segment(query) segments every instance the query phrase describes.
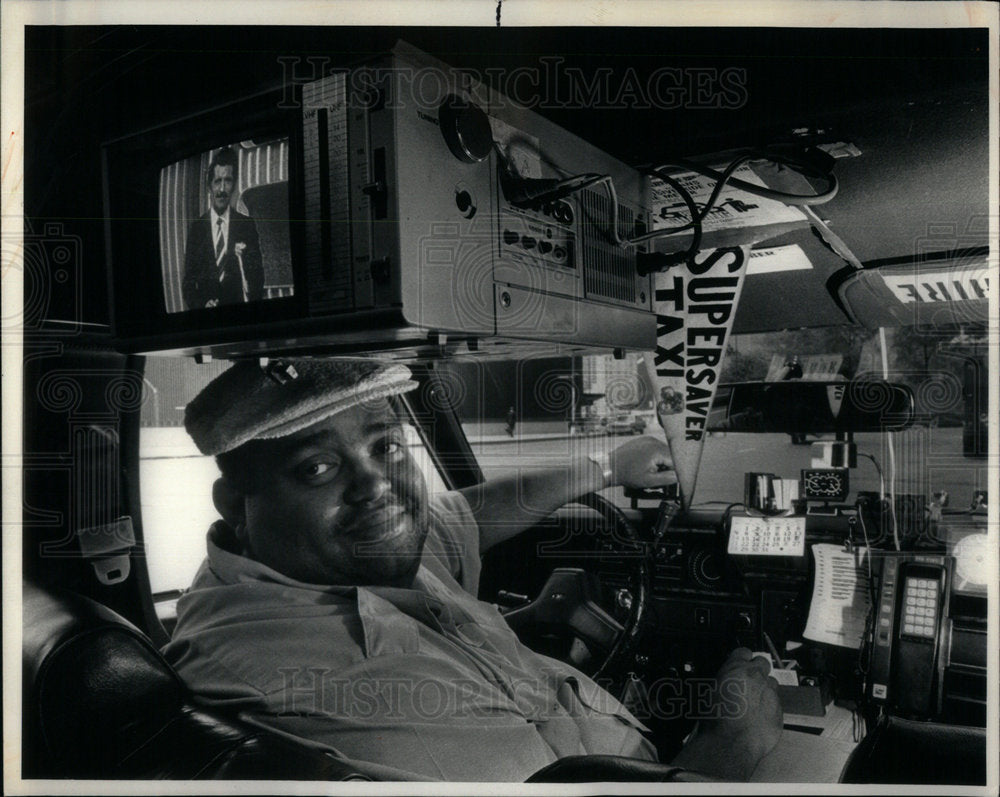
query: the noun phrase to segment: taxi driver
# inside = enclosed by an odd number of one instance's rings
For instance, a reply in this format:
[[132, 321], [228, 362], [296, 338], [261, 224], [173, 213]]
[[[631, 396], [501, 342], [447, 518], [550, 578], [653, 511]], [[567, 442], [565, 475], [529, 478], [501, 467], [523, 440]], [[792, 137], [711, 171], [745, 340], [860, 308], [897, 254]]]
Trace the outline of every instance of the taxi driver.
[[[641, 722], [616, 699], [576, 668], [521, 645], [495, 606], [476, 599], [482, 551], [535, 525], [540, 517], [583, 494], [615, 485], [652, 488], [672, 478], [666, 444], [649, 436], [616, 447], [604, 461], [574, 456], [566, 467], [524, 471], [469, 488], [430, 495], [410, 451], [391, 398], [416, 387], [407, 368], [368, 361], [305, 359], [284, 361], [286, 378], [275, 379], [255, 362], [238, 362], [207, 386], [187, 407], [185, 425], [202, 453], [216, 456], [221, 473], [212, 493], [221, 518], [208, 532], [208, 557], [178, 604], [178, 624], [165, 653], [200, 701], [238, 711], [250, 721], [325, 749], [378, 778], [405, 780], [520, 781], [564, 756], [600, 753], [655, 761], [656, 753]], [[781, 735], [781, 711], [767, 664], [739, 648], [719, 673], [742, 697], [739, 710], [704, 718], [672, 763], [714, 779], [745, 780]]]

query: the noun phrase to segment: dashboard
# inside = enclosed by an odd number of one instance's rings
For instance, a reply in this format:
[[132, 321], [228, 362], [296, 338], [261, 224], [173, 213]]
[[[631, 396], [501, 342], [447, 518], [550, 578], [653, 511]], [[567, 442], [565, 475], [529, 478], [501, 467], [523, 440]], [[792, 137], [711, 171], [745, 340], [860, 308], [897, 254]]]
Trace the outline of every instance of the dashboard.
[[[965, 514], [947, 515], [933, 524], [914, 513], [904, 516], [910, 528], [903, 538], [923, 541], [908, 551], [894, 552], [883, 505], [863, 503], [824, 507], [822, 512], [779, 518], [783, 531], [771, 539], [772, 545], [792, 544], [791, 552], [747, 551], [739, 530], [762, 526], [772, 519], [747, 512], [741, 505], [705, 504], [674, 515], [668, 528], [657, 532], [657, 506], [637, 506], [628, 514], [638, 529], [649, 570], [648, 610], [627, 677], [642, 682], [653, 704], [645, 706], [645, 722], [653, 729], [662, 753], [676, 749], [692, 725], [686, 700], [697, 699], [690, 685], [712, 677], [734, 647], [763, 652], [795, 674], [779, 686], [788, 727], [804, 715], [845, 711], [856, 719], [859, 742], [863, 720], [871, 727], [882, 713], [971, 727], [986, 727], [986, 572], [980, 563], [986, 522]], [[486, 553], [479, 597], [502, 605], [533, 598], [554, 567], [580, 567], [598, 580], [604, 608], [624, 624], [635, 583], [635, 549], [624, 550], [590, 510], [569, 506], [527, 533]], [[856, 615], [855, 639], [831, 641], [819, 604], [843, 587], [844, 571], [829, 572], [828, 556], [846, 553], [862, 558], [844, 616]], [[888, 574], [922, 567], [921, 591], [934, 579], [943, 598], [936, 615], [915, 605], [914, 587], [882, 599]], [[586, 671], [590, 662], [578, 645], [543, 634], [525, 641], [548, 654], [569, 658]], [[911, 616], [920, 610], [925, 637], [916, 641]], [[869, 536], [871, 556], [865, 561], [861, 524]], [[802, 530], [800, 540], [786, 531], [789, 525]], [[883, 620], [900, 616], [899, 629]], [[934, 639], [936, 649], [926, 652], [925, 640]]]

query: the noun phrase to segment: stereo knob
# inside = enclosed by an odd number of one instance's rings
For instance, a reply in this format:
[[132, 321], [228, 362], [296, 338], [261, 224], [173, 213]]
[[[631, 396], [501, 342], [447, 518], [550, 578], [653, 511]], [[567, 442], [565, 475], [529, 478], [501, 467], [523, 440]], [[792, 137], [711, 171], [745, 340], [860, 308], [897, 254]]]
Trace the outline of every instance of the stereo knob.
[[460, 160], [467, 163], [477, 163], [483, 161], [489, 155], [493, 145], [492, 131], [488, 117], [478, 106], [455, 95], [449, 95], [439, 108], [439, 122], [442, 133], [451, 152]]

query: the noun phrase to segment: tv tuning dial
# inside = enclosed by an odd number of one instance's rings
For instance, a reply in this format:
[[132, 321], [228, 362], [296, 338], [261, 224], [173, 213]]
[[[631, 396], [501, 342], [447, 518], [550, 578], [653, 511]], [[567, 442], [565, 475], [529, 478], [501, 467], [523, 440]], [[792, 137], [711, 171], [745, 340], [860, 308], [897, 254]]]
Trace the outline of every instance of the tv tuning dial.
[[479, 163], [488, 157], [493, 147], [492, 129], [487, 114], [475, 104], [456, 95], [447, 96], [439, 109], [439, 123], [442, 134], [449, 149], [456, 158], [467, 163]]

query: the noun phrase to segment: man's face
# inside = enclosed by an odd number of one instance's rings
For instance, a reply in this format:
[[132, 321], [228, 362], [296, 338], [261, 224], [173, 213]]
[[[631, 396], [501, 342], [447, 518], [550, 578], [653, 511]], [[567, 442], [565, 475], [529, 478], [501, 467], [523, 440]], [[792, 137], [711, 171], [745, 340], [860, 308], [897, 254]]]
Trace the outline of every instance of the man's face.
[[217, 214], [223, 214], [228, 207], [234, 184], [233, 165], [214, 165], [209, 185], [212, 205]]
[[294, 579], [315, 584], [408, 586], [416, 573], [427, 532], [427, 495], [424, 479], [406, 447], [403, 429], [386, 400], [372, 405], [353, 407], [286, 438], [268, 444], [264, 461], [258, 465], [261, 484], [257, 493], [245, 497], [245, 528], [239, 532], [249, 556]]

